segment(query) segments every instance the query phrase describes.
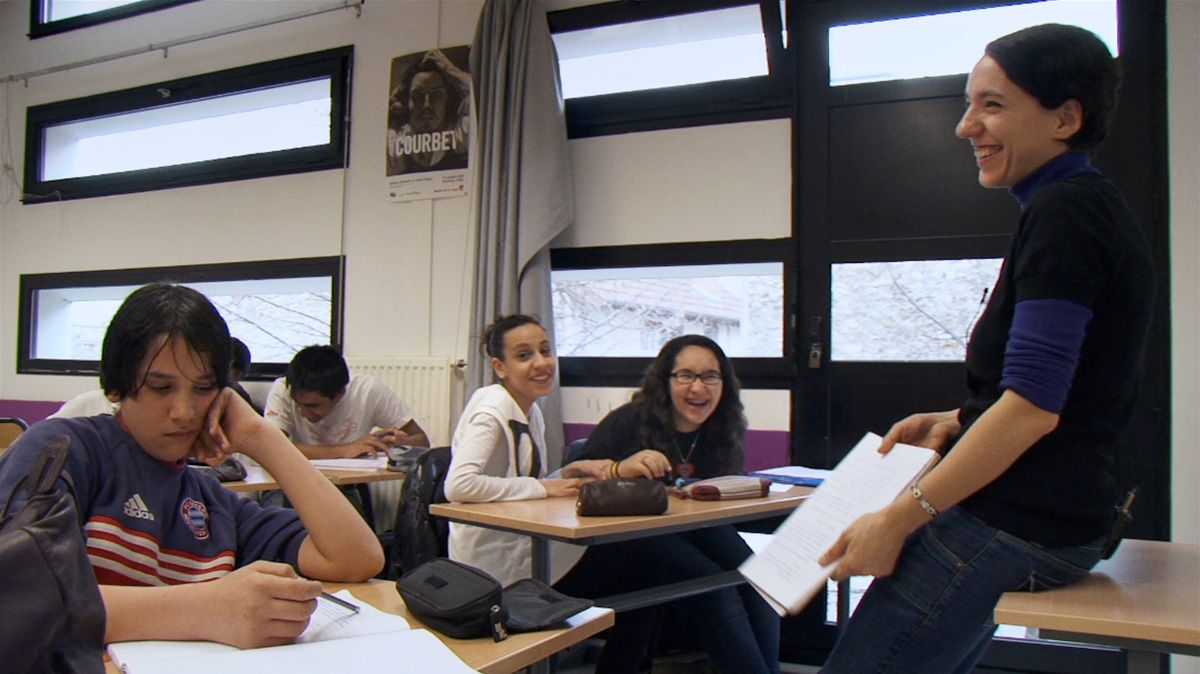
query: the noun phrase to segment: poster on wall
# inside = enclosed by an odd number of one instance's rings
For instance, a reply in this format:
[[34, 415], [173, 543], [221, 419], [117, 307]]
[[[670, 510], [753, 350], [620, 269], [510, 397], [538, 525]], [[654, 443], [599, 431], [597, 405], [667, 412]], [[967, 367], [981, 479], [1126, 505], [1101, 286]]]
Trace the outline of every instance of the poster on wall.
[[467, 188], [468, 140], [471, 107], [468, 47], [462, 46], [416, 52], [393, 59], [391, 66], [386, 162], [388, 201], [397, 202], [463, 196]]

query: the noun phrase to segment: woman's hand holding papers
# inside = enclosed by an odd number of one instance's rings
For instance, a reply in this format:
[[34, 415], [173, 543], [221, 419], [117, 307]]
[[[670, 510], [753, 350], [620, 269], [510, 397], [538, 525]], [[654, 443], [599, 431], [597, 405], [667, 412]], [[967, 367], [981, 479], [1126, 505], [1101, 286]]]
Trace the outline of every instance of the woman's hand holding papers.
[[948, 443], [961, 432], [961, 425], [958, 420], [958, 409], [948, 411], [913, 414], [895, 423], [884, 437], [878, 450], [880, 454], [888, 453], [897, 442], [932, 449], [940, 454], [943, 453]]
[[884, 577], [890, 575], [895, 569], [901, 551], [908, 534], [929, 521], [928, 515], [920, 508], [918, 503], [906, 493], [888, 506], [880, 510], [866, 514], [851, 523], [834, 544], [817, 562], [823, 567], [835, 562], [839, 562], [831, 576], [832, 580], [839, 581], [854, 575]]

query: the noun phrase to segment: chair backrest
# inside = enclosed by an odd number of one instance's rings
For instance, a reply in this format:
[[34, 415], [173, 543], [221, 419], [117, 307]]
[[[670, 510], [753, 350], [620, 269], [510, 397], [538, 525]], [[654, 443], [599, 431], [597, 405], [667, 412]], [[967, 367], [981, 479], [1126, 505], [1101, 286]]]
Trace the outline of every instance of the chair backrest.
[[568, 443], [563, 460], [563, 465], [566, 465], [580, 458], [583, 454], [587, 442], [587, 438], [581, 438]]
[[429, 504], [446, 502], [443, 487], [450, 462], [451, 452], [449, 447], [431, 448], [416, 458], [403, 483], [393, 531], [390, 577], [398, 577], [433, 558], [447, 556], [449, 531], [448, 524], [444, 519], [429, 515]]
[[19, 417], [0, 417], [0, 453], [14, 442], [29, 426], [25, 420]]

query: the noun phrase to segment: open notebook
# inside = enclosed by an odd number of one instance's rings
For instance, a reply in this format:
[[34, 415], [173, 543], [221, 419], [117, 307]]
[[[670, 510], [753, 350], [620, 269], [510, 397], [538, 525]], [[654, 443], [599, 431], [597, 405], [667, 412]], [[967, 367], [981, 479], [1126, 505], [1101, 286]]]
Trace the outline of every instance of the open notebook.
[[474, 672], [434, 635], [425, 630], [412, 630], [402, 617], [378, 610], [344, 590], [334, 595], [360, 606], [357, 615], [321, 597], [307, 629], [294, 644], [243, 650], [229, 645], [200, 641], [145, 641], [113, 643], [107, 649], [110, 658], [126, 674], [183, 674], [221, 672], [227, 674], [255, 674], [268, 671], [283, 671], [292, 674], [328, 674], [334, 671], [384, 671], [400, 674], [435, 672], [451, 674], [467, 674]]
[[788, 517], [765, 547], [742, 564], [739, 571], [767, 600], [781, 614], [798, 612], [824, 585], [837, 563], [822, 567], [816, 562], [835, 542], [845, 528], [861, 515], [884, 508], [937, 460], [938, 456], [933, 450], [898, 443], [885, 455], [876, 452], [883, 440], [879, 435], [867, 433], [803, 504]]

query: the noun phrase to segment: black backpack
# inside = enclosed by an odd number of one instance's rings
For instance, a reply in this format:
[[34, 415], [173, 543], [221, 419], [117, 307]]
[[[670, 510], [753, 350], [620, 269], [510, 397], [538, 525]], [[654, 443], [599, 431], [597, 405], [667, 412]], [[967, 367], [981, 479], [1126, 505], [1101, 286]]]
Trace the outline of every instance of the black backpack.
[[446, 503], [443, 486], [450, 462], [451, 452], [449, 447], [436, 447], [424, 452], [414, 460], [403, 483], [393, 531], [390, 577], [397, 578], [414, 569], [430, 559], [448, 556], [448, 524], [445, 519], [429, 515], [429, 505], [435, 503]]

